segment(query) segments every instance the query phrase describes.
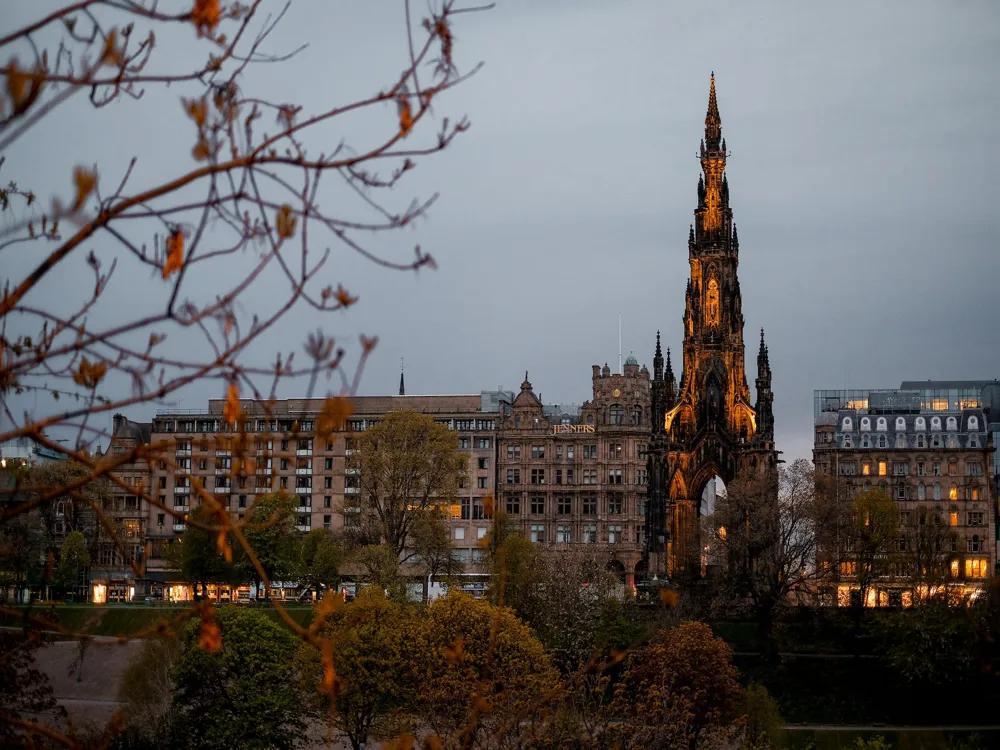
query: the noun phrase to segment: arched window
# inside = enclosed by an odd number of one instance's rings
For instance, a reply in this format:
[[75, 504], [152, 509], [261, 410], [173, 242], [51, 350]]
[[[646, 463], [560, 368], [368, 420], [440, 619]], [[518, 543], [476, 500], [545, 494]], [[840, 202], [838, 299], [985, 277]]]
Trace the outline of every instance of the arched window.
[[902, 433], [898, 433], [896, 437], [895, 446], [898, 449], [904, 449], [907, 447], [906, 442], [906, 436]]
[[870, 418], [864, 416], [861, 420], [861, 431], [870, 431], [871, 427], [871, 423]]
[[935, 482], [933, 488], [934, 500], [941, 500], [941, 486], [939, 482]]
[[958, 488], [956, 484], [952, 482], [949, 492], [949, 500], [958, 500]]
[[957, 439], [953, 436], [949, 436], [947, 440], [947, 447], [950, 449], [957, 449]]
[[921, 482], [917, 488], [917, 496], [918, 500], [926, 500], [926, 489], [925, 485]]
[[852, 419], [849, 417], [844, 417], [842, 425], [842, 430], [846, 432], [847, 431], [852, 431], [853, 427]]
[[640, 425], [642, 417], [641, 409], [637, 408], [632, 411], [632, 425], [636, 426]]
[[975, 432], [969, 435], [969, 448], [978, 448], [979, 446], [978, 436]]
[[957, 417], [951, 416], [946, 418], [946, 427], [948, 431], [956, 431], [958, 428], [957, 421]]
[[897, 417], [895, 421], [895, 428], [897, 432], [906, 430], [906, 425], [905, 418], [901, 417]]
[[720, 316], [719, 303], [719, 295], [718, 282], [713, 278], [709, 281], [707, 295], [707, 303], [706, 307], [707, 311], [707, 321], [709, 325], [718, 325]]
[[587, 419], [587, 424], [589, 425], [593, 425], [594, 423], [594, 415], [592, 414], [588, 414]]
[[862, 436], [861, 448], [871, 448], [870, 437], [866, 434]]
[[887, 441], [885, 435], [878, 435], [878, 448], [887, 448]]
[[610, 408], [610, 424], [615, 425], [620, 425], [624, 423], [624, 408], [618, 404], [613, 404]]
[[519, 429], [521, 421], [520, 415], [515, 415], [514, 418], [514, 427]]
[[877, 420], [877, 431], [887, 431], [887, 421], [885, 417], [879, 417]]
[[968, 419], [968, 429], [971, 431], [978, 431], [978, 418], [975, 416], [970, 416]]
[[915, 430], [926, 430], [926, 420], [923, 416], [918, 416], [915, 420]]
[[843, 448], [852, 448], [852, 438], [850, 434], [844, 434], [843, 437]]
[[863, 485], [863, 490], [866, 492], [870, 490], [871, 488], [871, 482], [866, 480]]
[[941, 430], [941, 418], [936, 416], [931, 418], [931, 429], [937, 431]]
[[916, 439], [916, 446], [918, 449], [922, 449], [926, 447], [926, 442], [925, 435], [921, 433], [922, 434], [917, 434]]

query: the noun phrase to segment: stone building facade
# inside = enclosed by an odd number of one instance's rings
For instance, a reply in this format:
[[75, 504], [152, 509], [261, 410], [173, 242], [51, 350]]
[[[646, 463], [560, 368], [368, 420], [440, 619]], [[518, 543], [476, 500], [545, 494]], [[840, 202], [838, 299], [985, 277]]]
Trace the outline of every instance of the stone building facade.
[[[163, 411], [152, 421], [151, 446], [154, 453], [162, 453], [166, 460], [153, 460], [150, 472], [150, 493], [178, 514], [189, 513], [199, 503], [191, 483], [197, 483], [222, 500], [234, 518], [242, 518], [259, 495], [282, 490], [299, 496], [297, 529], [304, 533], [317, 528], [338, 531], [344, 524], [343, 509], [359, 491], [358, 482], [345, 463], [356, 435], [373, 426], [390, 411], [408, 409], [429, 415], [456, 432], [460, 450], [469, 454], [469, 472], [451, 506], [449, 523], [458, 559], [474, 563], [482, 553], [477, 541], [486, 535], [485, 498], [494, 495], [497, 457], [496, 424], [502, 398], [511, 399], [513, 394], [486, 392], [474, 395], [352, 397], [353, 412], [343, 429], [328, 439], [316, 438], [316, 422], [324, 403], [323, 399], [287, 399], [265, 405], [247, 400], [240, 402], [245, 415], [246, 454], [254, 458], [253, 475], [235, 464], [234, 442], [241, 439], [238, 433], [227, 431], [223, 417], [224, 400], [210, 400], [206, 410], [194, 412]], [[154, 574], [166, 568], [166, 545], [184, 533], [184, 520], [154, 506], [148, 508], [149, 570]]]
[[[875, 488], [882, 489], [898, 503], [901, 514], [901, 528], [897, 549], [885, 551], [895, 561], [869, 598], [869, 605], [903, 603], [911, 597], [912, 579], [899, 566], [913, 550], [913, 526], [922, 513], [947, 529], [953, 540], [947, 553], [947, 586], [961, 594], [972, 594], [982, 587], [985, 579], [993, 575], [997, 559], [994, 535], [995, 513], [991, 472], [993, 448], [978, 390], [958, 399], [926, 397], [918, 390], [878, 390], [815, 391], [814, 461], [818, 478], [828, 477], [839, 502], [849, 503], [861, 492]], [[857, 581], [849, 547], [821, 550], [820, 563], [832, 565], [837, 583], [837, 602], [847, 604]]]
[[505, 410], [498, 426], [498, 502], [527, 538], [536, 543], [556, 548], [585, 544], [599, 545], [610, 569], [619, 573], [628, 585], [634, 585], [636, 573], [642, 576], [646, 491], [646, 446], [650, 432], [650, 372], [630, 356], [619, 373], [612, 374], [608, 365], [592, 367], [592, 399], [575, 410], [545, 407], [526, 377], [514, 402]]

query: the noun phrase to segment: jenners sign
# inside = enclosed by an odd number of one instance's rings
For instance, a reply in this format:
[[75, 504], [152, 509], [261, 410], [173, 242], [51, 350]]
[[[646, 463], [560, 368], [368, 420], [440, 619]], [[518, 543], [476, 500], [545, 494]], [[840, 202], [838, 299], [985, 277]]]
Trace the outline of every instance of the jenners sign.
[[565, 424], [561, 425], [553, 425], [553, 434], [578, 433], [592, 434], [595, 433], [595, 425], [580, 425]]

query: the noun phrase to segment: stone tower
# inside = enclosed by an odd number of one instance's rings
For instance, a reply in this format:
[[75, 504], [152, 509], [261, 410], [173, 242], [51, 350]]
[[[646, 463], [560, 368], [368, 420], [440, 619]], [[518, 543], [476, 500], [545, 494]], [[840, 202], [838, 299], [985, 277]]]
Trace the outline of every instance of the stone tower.
[[658, 332], [657, 336], [651, 397], [652, 433], [647, 456], [649, 480], [646, 529], [649, 574], [697, 575], [701, 567], [699, 522], [701, 497], [706, 484], [717, 475], [727, 484], [743, 474], [775, 472], [777, 460], [773, 439], [771, 376], [767, 349], [761, 331], [756, 402], [752, 405], [746, 376], [741, 291], [738, 277], [739, 243], [729, 202], [729, 188], [725, 170], [727, 156], [713, 74], [711, 80], [704, 139], [700, 147], [701, 174], [698, 181], [695, 219], [688, 236], [690, 276], [687, 282], [684, 313], [683, 366], [679, 383], [674, 376], [668, 348], [665, 367]]

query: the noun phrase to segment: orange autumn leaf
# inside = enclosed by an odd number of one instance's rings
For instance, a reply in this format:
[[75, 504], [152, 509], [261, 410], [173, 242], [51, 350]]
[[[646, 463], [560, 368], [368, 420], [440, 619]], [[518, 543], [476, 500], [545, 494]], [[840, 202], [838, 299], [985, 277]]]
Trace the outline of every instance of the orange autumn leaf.
[[317, 419], [317, 435], [324, 438], [341, 429], [354, 410], [348, 399], [338, 396], [326, 398], [323, 408]]
[[95, 188], [97, 181], [97, 175], [96, 171], [86, 169], [79, 166], [74, 169], [74, 182], [76, 190], [76, 194], [73, 206], [73, 211], [81, 208], [90, 194]]
[[191, 15], [192, 20], [197, 28], [199, 38], [209, 34], [218, 26], [221, 18], [221, 13], [219, 0], [195, 0]]
[[197, 646], [208, 653], [218, 653], [222, 647], [222, 638], [220, 628], [215, 620], [205, 618], [202, 622]]
[[165, 243], [166, 249], [166, 259], [162, 273], [163, 279], [167, 279], [173, 272], [181, 270], [183, 264], [184, 244], [183, 234], [180, 230], [175, 228], [167, 238]]
[[239, 420], [241, 410], [239, 398], [239, 388], [235, 382], [231, 382], [228, 388], [226, 401], [223, 410], [223, 417], [226, 422], [230, 424], [234, 423]]
[[75, 383], [81, 386], [92, 390], [100, 383], [106, 373], [107, 365], [103, 362], [98, 362], [92, 363], [84, 356], [77, 370], [73, 375], [73, 379]]
[[276, 218], [276, 230], [279, 238], [286, 239], [290, 238], [294, 236], [297, 220], [292, 211], [292, 207], [287, 204], [283, 204], [278, 210]]
[[404, 93], [397, 97], [397, 103], [401, 135], [405, 137], [413, 127], [413, 119], [410, 102], [408, 96]]
[[338, 284], [338, 287], [335, 294], [338, 303], [345, 308], [349, 307], [358, 301], [358, 297], [351, 296], [347, 290], [343, 286]]

